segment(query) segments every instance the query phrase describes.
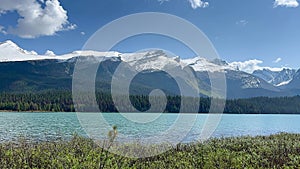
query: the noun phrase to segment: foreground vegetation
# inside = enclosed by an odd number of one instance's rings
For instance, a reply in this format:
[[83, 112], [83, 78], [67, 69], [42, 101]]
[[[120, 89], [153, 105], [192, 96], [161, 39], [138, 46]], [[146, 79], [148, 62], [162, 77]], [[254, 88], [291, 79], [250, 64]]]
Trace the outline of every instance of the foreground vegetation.
[[[35, 111], [58, 112], [73, 112], [75, 111], [72, 99], [72, 93], [69, 91], [45, 91], [47, 92], [29, 93], [0, 93], [0, 111]], [[223, 113], [245, 114], [249, 114], [253, 113], [258, 114], [300, 114], [300, 96], [295, 96], [293, 97], [281, 97], [275, 98], [261, 97], [245, 99], [240, 99], [226, 100], [226, 105]], [[117, 112], [111, 96], [110, 94], [98, 92], [96, 95], [99, 108], [102, 112]], [[135, 108], [141, 111], [145, 111], [149, 109], [150, 105], [148, 96], [136, 96], [134, 95], [130, 97], [131, 101]], [[180, 109], [181, 96], [168, 96], [167, 100], [168, 100], [165, 111], [169, 113], [178, 113]], [[200, 113], [207, 113], [210, 108], [210, 98], [201, 98], [199, 110]], [[122, 96], [120, 96], [120, 100], [123, 100]], [[126, 102], [123, 106], [127, 106]], [[193, 103], [192, 101], [186, 103]]]
[[[36, 143], [27, 143], [22, 141], [18, 144], [12, 143], [0, 143], [0, 169], [9, 168], [101, 168], [185, 168], [248, 168], [300, 168], [300, 134], [292, 134], [282, 133], [276, 135], [266, 136], [250, 137], [230, 138], [212, 139], [203, 143], [186, 144], [182, 144], [167, 152], [157, 156], [139, 159], [127, 158], [104, 151], [89, 139], [77, 136], [74, 136], [72, 140], [67, 141], [63, 141]], [[134, 149], [137, 147], [129, 147]]]

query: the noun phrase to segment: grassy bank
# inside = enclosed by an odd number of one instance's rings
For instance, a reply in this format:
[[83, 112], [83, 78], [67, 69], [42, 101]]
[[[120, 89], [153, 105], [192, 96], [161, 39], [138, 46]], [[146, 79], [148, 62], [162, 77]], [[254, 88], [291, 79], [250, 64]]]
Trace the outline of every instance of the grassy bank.
[[102, 149], [96, 145], [89, 139], [76, 136], [70, 141], [46, 142], [37, 144], [21, 142], [17, 145], [13, 143], [4, 143], [0, 144], [0, 169], [9, 168], [98, 168], [102, 165], [106, 168], [197, 168], [246, 168], [300, 168], [300, 134], [290, 134], [282, 133], [270, 136], [246, 137], [232, 138], [212, 139], [203, 143], [179, 145], [175, 148], [161, 155], [142, 159], [137, 159], [127, 158], [102, 151]]

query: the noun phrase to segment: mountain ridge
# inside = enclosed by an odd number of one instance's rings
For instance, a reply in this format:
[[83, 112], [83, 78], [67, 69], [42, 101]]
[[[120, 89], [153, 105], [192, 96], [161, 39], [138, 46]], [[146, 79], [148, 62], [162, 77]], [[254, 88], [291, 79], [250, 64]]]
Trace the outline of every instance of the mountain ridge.
[[[100, 66], [98, 72], [103, 79], [96, 81], [100, 90], [110, 91], [110, 87], [111, 79], [116, 69], [120, 63], [127, 64], [131, 72], [140, 72], [133, 82], [131, 89], [134, 94], [148, 94], [152, 89], [159, 88], [172, 95], [178, 95], [178, 88], [172, 79], [165, 71], [172, 70], [182, 70], [186, 67], [190, 67], [194, 71], [200, 91], [200, 95], [210, 95], [211, 85], [210, 76], [221, 72], [225, 74], [226, 80], [227, 96], [230, 98], [239, 98], [263, 96], [268, 96], [272, 97], [279, 96], [288, 96], [300, 94], [300, 89], [287, 83], [288, 82], [295, 84], [300, 83], [300, 72], [296, 73], [296, 70], [284, 68], [280, 71], [274, 71], [266, 69], [256, 70], [252, 73], [245, 72], [225, 61], [219, 59], [209, 60], [202, 57], [198, 57], [186, 59], [182, 59], [178, 56], [171, 56], [160, 50], [156, 50], [134, 53], [130, 53], [87, 51], [76, 51], [68, 54], [60, 55], [53, 55], [49, 56], [36, 54], [36, 52], [29, 52], [21, 48], [11, 41], [0, 43], [0, 77], [3, 82], [0, 87], [0, 91], [15, 91], [24, 89], [29, 90], [37, 90], [59, 88], [71, 90], [72, 74], [75, 64], [78, 59], [86, 61], [90, 63], [99, 63], [99, 61], [103, 61]], [[196, 84], [191, 84], [182, 78], [184, 85], [193, 87]], [[164, 81], [166, 78], [169, 82]]]

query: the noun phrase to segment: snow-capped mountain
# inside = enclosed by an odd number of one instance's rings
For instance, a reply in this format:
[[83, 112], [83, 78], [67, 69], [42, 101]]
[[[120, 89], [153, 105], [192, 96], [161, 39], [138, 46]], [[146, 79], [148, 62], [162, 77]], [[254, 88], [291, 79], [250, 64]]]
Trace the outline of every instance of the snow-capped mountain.
[[45, 55], [39, 55], [34, 51], [28, 51], [21, 48], [16, 44], [9, 40], [0, 44], [0, 62], [24, 61], [35, 60], [47, 60], [45, 59], [54, 60], [68, 61], [77, 60], [74, 58], [79, 57], [92, 57], [91, 60], [100, 58], [104, 57], [115, 58], [119, 58], [123, 61], [134, 67], [139, 71], [146, 70], [162, 70], [168, 67], [178, 67], [176, 66], [182, 67], [184, 66], [181, 62], [179, 57], [171, 57], [166, 54], [160, 50], [148, 51], [136, 53], [121, 53], [112, 51], [112, 52], [85, 51], [75, 51], [71, 53], [62, 55], [55, 55], [53, 52], [49, 51], [46, 52]]
[[185, 59], [181, 61], [187, 65], [191, 66], [194, 70], [199, 72], [203, 71], [216, 72], [222, 72], [226, 70], [236, 70], [227, 63], [227, 62], [217, 59], [211, 61], [203, 57], [194, 57], [196, 58], [186, 59]]
[[[231, 65], [224, 61], [217, 59], [211, 61], [207, 59], [200, 57], [195, 57], [197, 58], [187, 59], [183, 60], [183, 62], [192, 67], [196, 73], [197, 76], [202, 86], [206, 86], [205, 87], [209, 92], [210, 88], [209, 86], [210, 80], [208, 74], [209, 72], [212, 77], [214, 73], [223, 72], [225, 75], [226, 79], [227, 97], [231, 98], [242, 97], [255, 97], [260, 95], [256, 92], [249, 92], [249, 90], [260, 90], [263, 94], [265, 90], [278, 91], [278, 90], [264, 80], [251, 74], [238, 70], [238, 68]], [[206, 82], [206, 84], [202, 82]]]
[[0, 44], [0, 62], [22, 61], [51, 59], [56, 60], [67, 60], [72, 61], [72, 58], [89, 56], [96, 57], [119, 57], [123, 61], [136, 68], [136, 70], [142, 71], [143, 70], [161, 70], [165, 69], [169, 67], [181, 67], [190, 66], [196, 71], [209, 71], [211, 72], [229, 70], [236, 70], [224, 61], [220, 60], [214, 60], [210, 61], [203, 57], [197, 57], [189, 59], [182, 59], [178, 56], [172, 57], [168, 55], [162, 50], [157, 50], [134, 53], [105, 52], [91, 51], [75, 51], [71, 53], [62, 55], [56, 55], [51, 51], [47, 51], [44, 55], [40, 55], [33, 51], [28, 51], [21, 48], [16, 44], [9, 40]]
[[300, 89], [300, 69], [296, 72], [295, 73], [293, 79], [287, 84], [281, 87], [283, 88], [292, 90], [295, 89]]
[[292, 69], [284, 68], [280, 71], [273, 71], [269, 69], [255, 70], [252, 74], [258, 77], [263, 79], [269, 83], [270, 83], [276, 86], [282, 86], [287, 84], [292, 81], [293, 78], [296, 73], [296, 70]]
[[38, 54], [34, 51], [28, 51], [21, 48], [13, 42], [9, 40], [8, 40], [4, 42], [0, 42], [1, 50], [1, 54], [14, 54], [18, 55], [16, 54], [32, 55], [36, 55]]
[[[291, 69], [285, 69], [277, 72], [265, 69], [256, 71], [252, 74], [242, 71], [228, 63], [219, 59], [211, 60], [201, 57], [197, 57], [189, 59], [182, 59], [177, 56], [171, 56], [161, 50], [157, 50], [134, 53], [105, 52], [91, 51], [76, 51], [68, 54], [60, 55], [55, 55], [52, 51], [47, 51], [44, 55], [40, 55], [33, 51], [28, 51], [21, 48], [11, 41], [6, 41], [0, 44], [0, 77], [2, 77], [0, 87], [0, 91], [33, 90], [59, 89], [70, 90], [72, 85], [72, 74], [75, 64], [79, 59], [93, 63], [100, 61], [105, 61], [98, 70], [100, 81], [95, 82], [101, 86], [100, 89], [110, 91], [110, 84], [112, 76], [120, 63], [123, 63], [130, 68], [129, 74], [135, 72], [141, 72], [133, 82], [133, 90], [135, 94], [147, 94], [151, 89], [160, 88], [170, 94], [178, 94], [179, 90], [174, 80], [164, 70], [171, 70], [179, 75], [187, 67], [192, 69], [198, 81], [198, 84], [191, 84], [187, 79], [181, 79], [186, 85], [193, 88], [198, 85], [200, 88], [200, 94], [205, 95], [210, 95], [210, 76], [221, 72], [225, 74], [226, 78], [227, 96], [230, 98], [238, 98], [262, 96], [277, 96], [294, 95], [290, 87], [288, 93], [284, 88], [289, 81], [294, 84], [298, 84], [296, 78], [297, 72]], [[129, 75], [124, 72], [123, 77]]]
[[161, 50], [152, 50], [154, 51], [150, 51], [135, 53], [120, 54], [119, 56], [121, 59], [123, 61], [134, 67], [135, 69], [139, 71], [150, 70], [165, 70], [170, 68], [179, 67], [183, 68], [184, 66], [179, 57], [173, 57], [169, 56]]
[[80, 56], [90, 56], [99, 57], [103, 56], [110, 57], [118, 57], [120, 53], [116, 52], [107, 52], [87, 51], [75, 51], [71, 53], [63, 55], [54, 55], [54, 53], [49, 54], [51, 53], [48, 52], [47, 51], [45, 55], [39, 55], [34, 51], [28, 51], [21, 48], [16, 44], [13, 42], [9, 40], [6, 41], [1, 43], [0, 44], [0, 62], [24, 61], [35, 60], [43, 60], [47, 59], [60, 60], [65, 60]]
[[0, 62], [11, 61], [32, 60], [31, 59], [39, 58], [36, 52], [32, 51], [30, 52], [26, 50], [22, 49], [17, 45], [11, 41], [9, 40], [1, 43], [0, 44]]

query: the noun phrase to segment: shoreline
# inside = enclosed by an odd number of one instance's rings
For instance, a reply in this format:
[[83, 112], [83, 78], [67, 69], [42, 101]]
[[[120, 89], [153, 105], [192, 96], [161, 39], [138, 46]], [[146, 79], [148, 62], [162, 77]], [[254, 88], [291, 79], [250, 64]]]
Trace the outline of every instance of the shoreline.
[[[171, 113], [167, 112], [161, 113], [156, 112], [152, 112], [150, 113], [157, 114], [192, 114], [209, 115], [207, 114], [211, 115], [215, 114], [216, 115], [300, 115], [300, 113], [225, 113], [227, 112], [223, 113]], [[4, 110], [0, 110], [0, 113], [108, 113], [106, 114], [113, 113], [121, 113], [119, 112], [76, 112], [52, 111], [18, 111]], [[142, 112], [121, 112], [124, 113], [134, 114], [137, 113], [146, 114], [148, 113]]]

